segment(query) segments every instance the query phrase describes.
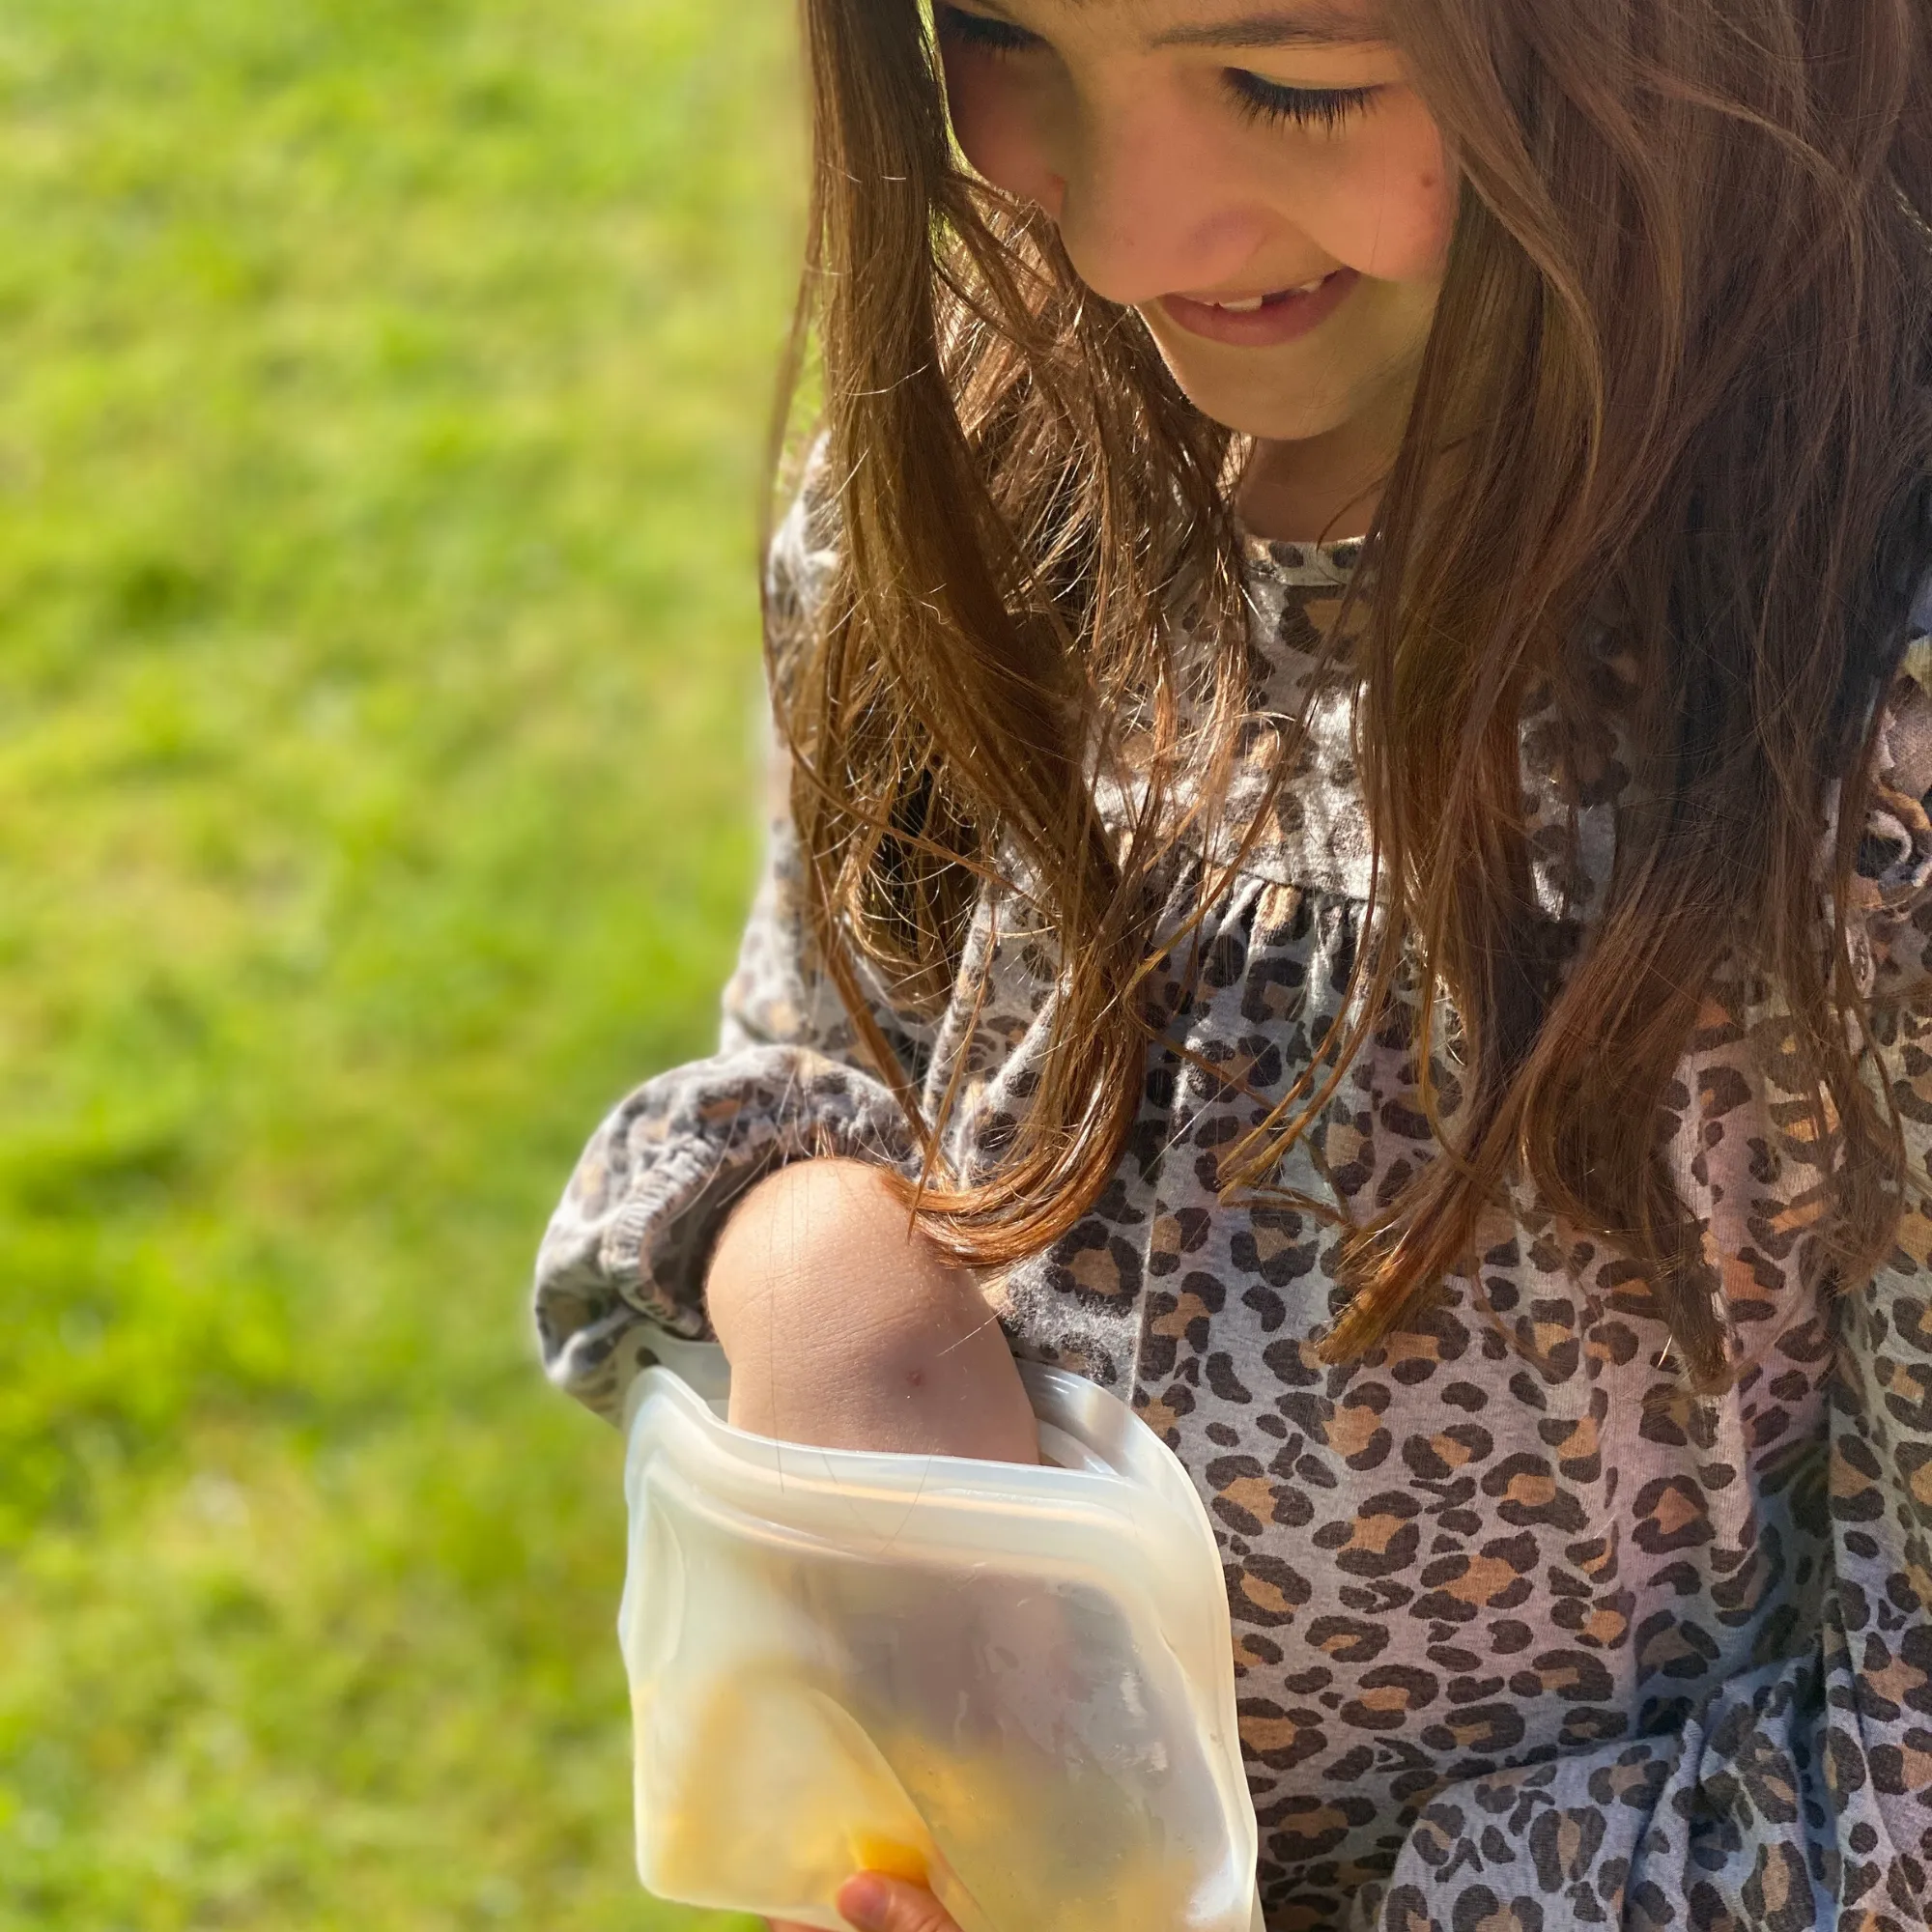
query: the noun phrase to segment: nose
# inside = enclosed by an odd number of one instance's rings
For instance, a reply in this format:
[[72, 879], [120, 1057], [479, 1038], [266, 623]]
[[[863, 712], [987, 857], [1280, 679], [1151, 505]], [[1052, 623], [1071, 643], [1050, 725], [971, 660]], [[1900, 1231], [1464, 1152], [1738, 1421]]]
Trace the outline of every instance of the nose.
[[1236, 182], [1212, 144], [1179, 112], [1157, 99], [1094, 104], [1081, 114], [1041, 199], [1082, 281], [1104, 298], [1127, 307], [1147, 303], [1166, 295], [1236, 286], [1267, 239], [1271, 216]]

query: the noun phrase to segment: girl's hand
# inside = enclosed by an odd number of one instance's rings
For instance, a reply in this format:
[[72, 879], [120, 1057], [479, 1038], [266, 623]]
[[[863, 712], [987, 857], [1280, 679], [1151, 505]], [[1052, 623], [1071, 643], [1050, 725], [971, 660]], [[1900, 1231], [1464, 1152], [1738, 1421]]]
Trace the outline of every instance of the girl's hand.
[[[753, 1191], [728, 1221], [715, 1252], [707, 1287], [710, 1317], [732, 1368], [730, 1422], [759, 1435], [821, 1446], [952, 1455], [1019, 1463], [1038, 1462], [1037, 1426], [1010, 1353], [973, 1275], [952, 1265], [910, 1225], [907, 1210], [877, 1171], [855, 1162], [824, 1160], [787, 1166]], [[929, 1889], [867, 1873], [851, 1880], [838, 1895], [838, 1908], [860, 1932], [959, 1932]], [[775, 1920], [772, 1932], [807, 1932]]]
[[[928, 1889], [900, 1881], [867, 1873], [851, 1879], [837, 1897], [838, 1909], [859, 1932], [960, 1932], [958, 1927]], [[810, 1932], [808, 1928], [772, 1921], [772, 1932]]]
[[952, 1264], [911, 1224], [907, 1208], [879, 1170], [849, 1160], [813, 1160], [787, 1166], [756, 1187], [730, 1217], [717, 1244], [707, 1284], [708, 1310], [732, 1369], [730, 1421], [751, 1434], [814, 1446], [949, 1455], [1019, 1463], [1038, 1461], [1037, 1424], [1006, 1342], [973, 1274]]
[[958, 1928], [929, 1890], [903, 1881], [867, 1873], [849, 1881], [837, 1897], [838, 1908], [860, 1932], [959, 1932]]

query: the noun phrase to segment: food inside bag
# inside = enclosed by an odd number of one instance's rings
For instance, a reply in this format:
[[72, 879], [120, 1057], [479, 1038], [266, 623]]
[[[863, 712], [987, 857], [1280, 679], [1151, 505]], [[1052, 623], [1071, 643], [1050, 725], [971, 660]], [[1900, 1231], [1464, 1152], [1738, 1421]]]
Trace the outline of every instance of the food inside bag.
[[639, 1874], [659, 1897], [842, 1929], [832, 1899], [855, 1870], [879, 1870], [928, 1885], [967, 1932], [1251, 1932], [1257, 1834], [1236, 1735], [1230, 1630], [1218, 1553], [1203, 1506], [1181, 1467], [1123, 1405], [1075, 1376], [1023, 1364], [1048, 1467], [800, 1448], [747, 1435], [725, 1425], [722, 1355], [689, 1350], [639, 1378], [629, 1423], [630, 1567], [620, 1631], [635, 1703]]

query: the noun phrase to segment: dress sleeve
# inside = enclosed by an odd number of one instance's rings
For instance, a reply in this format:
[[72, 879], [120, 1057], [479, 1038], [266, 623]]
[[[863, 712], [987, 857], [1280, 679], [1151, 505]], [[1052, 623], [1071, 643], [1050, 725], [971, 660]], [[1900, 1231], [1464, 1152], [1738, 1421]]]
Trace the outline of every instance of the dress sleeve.
[[1932, 611], [1920, 605], [1915, 638], [1881, 725], [1877, 796], [1860, 866], [1880, 1067], [1902, 1116], [1914, 1197], [1886, 1267], [1834, 1304], [1839, 1356], [1829, 1393], [1830, 1572], [1822, 1580], [1818, 1626], [1795, 1654], [1725, 1682], [1675, 1732], [1616, 1742], [1449, 1787], [1424, 1807], [1389, 1878], [1357, 1895], [1354, 1926], [1386, 1932], [1553, 1932], [1577, 1925], [1649, 1932], [1921, 1932], [1932, 1923], [1932, 647], [1924, 637]]
[[[653, 1361], [652, 1336], [709, 1337], [702, 1289], [708, 1259], [724, 1218], [747, 1190], [788, 1161], [841, 1155], [912, 1170], [912, 1137], [895, 1093], [870, 1068], [836, 990], [814, 960], [796, 834], [783, 799], [776, 797], [764, 873], [725, 997], [719, 1053], [650, 1079], [621, 1101], [595, 1132], [550, 1224], [535, 1269], [536, 1325], [548, 1374], [554, 1384], [614, 1420], [635, 1374]], [[827, 566], [802, 499], [773, 545], [771, 601], [776, 622], [803, 622]], [[901, 1013], [876, 981], [867, 986], [872, 1014], [911, 1078], [919, 1080], [930, 1050], [930, 1028]]]

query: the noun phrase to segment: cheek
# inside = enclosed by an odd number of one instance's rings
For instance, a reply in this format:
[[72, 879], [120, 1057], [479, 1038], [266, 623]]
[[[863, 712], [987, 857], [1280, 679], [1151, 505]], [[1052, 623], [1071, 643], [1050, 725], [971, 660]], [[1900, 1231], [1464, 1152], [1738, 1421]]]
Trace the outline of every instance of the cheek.
[[970, 52], [945, 54], [943, 62], [948, 106], [954, 135], [973, 169], [990, 184], [1023, 200], [1045, 200], [1050, 171], [1037, 128], [1037, 118], [1024, 89], [1002, 64]]
[[1398, 282], [1439, 282], [1446, 264], [1456, 207], [1456, 181], [1440, 132], [1418, 100], [1386, 109], [1374, 130], [1348, 144], [1315, 182], [1301, 219], [1309, 234], [1342, 263], [1377, 279]]

